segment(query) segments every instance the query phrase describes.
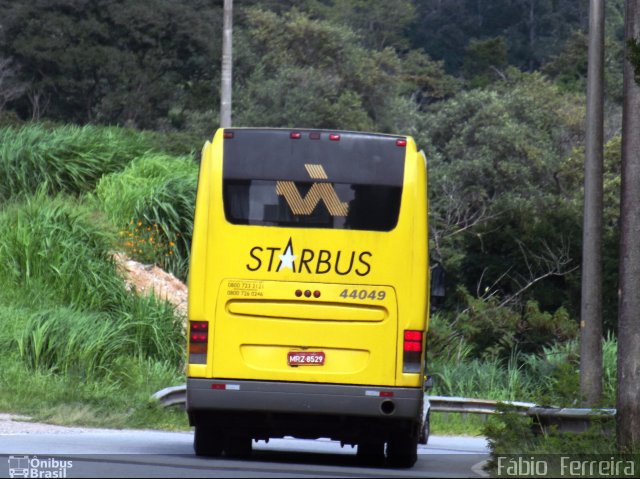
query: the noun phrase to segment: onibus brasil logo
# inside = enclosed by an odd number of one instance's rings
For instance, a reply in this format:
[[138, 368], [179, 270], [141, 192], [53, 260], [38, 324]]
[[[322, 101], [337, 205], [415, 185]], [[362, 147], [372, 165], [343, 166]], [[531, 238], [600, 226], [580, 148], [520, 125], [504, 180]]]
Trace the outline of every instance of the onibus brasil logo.
[[69, 460], [62, 460], [54, 458], [39, 458], [36, 456], [31, 457], [26, 455], [12, 455], [8, 457], [9, 471], [9, 478], [21, 477], [28, 478], [67, 478], [67, 470], [73, 467], [73, 461]]

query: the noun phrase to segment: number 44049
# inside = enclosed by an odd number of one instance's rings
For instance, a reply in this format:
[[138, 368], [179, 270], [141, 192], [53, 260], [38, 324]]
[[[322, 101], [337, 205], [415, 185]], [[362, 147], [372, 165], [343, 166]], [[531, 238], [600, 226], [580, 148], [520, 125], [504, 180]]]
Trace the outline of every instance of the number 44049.
[[362, 289], [345, 289], [340, 293], [340, 297], [346, 299], [373, 300], [384, 300], [386, 296], [386, 291], [381, 291]]

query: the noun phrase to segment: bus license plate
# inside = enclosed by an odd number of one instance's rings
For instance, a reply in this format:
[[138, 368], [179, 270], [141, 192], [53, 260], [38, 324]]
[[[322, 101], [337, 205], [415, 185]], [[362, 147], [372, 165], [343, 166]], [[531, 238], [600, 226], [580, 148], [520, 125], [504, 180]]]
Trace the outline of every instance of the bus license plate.
[[313, 365], [324, 365], [325, 359], [325, 352], [288, 352], [288, 366]]

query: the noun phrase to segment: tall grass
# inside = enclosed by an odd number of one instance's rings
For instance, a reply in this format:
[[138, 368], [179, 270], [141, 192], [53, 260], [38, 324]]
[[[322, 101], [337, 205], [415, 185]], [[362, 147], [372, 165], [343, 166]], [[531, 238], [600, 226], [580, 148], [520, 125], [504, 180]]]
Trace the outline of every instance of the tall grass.
[[[542, 355], [530, 355], [525, 358], [525, 367], [527, 374], [536, 379], [539, 400], [544, 401], [550, 404], [574, 407], [582, 402], [579, 391], [579, 343], [576, 339], [565, 343], [559, 343], [543, 349]], [[614, 407], [616, 398], [617, 370], [617, 340], [610, 332], [603, 342], [603, 406]]]
[[61, 196], [50, 198], [41, 191], [35, 196], [15, 203], [0, 211], [0, 227], [5, 233], [0, 236], [0, 274], [4, 278], [5, 298], [12, 292], [21, 298], [14, 301], [21, 307], [21, 315], [9, 316], [11, 309], [0, 309], [0, 314], [14, 325], [0, 327], [0, 340], [17, 350], [20, 358], [32, 369], [44, 369], [65, 374], [73, 373], [88, 376], [109, 370], [119, 356], [146, 357], [173, 363], [180, 368], [184, 340], [181, 319], [174, 317], [173, 307], [152, 297], [140, 297], [126, 290], [110, 254], [116, 236], [104, 230], [105, 226], [92, 211], [75, 199]]
[[[158, 225], [175, 248], [172, 260], [185, 276], [198, 166], [189, 160], [148, 153], [155, 145], [151, 136], [114, 128], [80, 127], [45, 128], [29, 125], [18, 128], [0, 128], [0, 334], [0, 409], [30, 414], [40, 419], [63, 423], [76, 423], [115, 427], [164, 425], [172, 428], [185, 423], [183, 414], [160, 410], [148, 400], [153, 391], [182, 381], [185, 341], [182, 321], [169, 303], [127, 291], [112, 256], [122, 241], [118, 231], [133, 219]], [[117, 223], [96, 207], [89, 194], [103, 177], [125, 170], [134, 159], [147, 157], [132, 170], [140, 181], [131, 185], [114, 182], [109, 205], [103, 209], [111, 213], [118, 211], [126, 220]], [[147, 175], [150, 188], [140, 188]], [[137, 196], [131, 204], [123, 201]]]
[[47, 185], [48, 194], [62, 192], [76, 194], [92, 191], [102, 175], [123, 169], [130, 161], [152, 148], [152, 141], [148, 136], [141, 133], [119, 128], [88, 126], [64, 126], [48, 129], [38, 125], [29, 124], [21, 127], [10, 127], [0, 128], [0, 200], [6, 200], [15, 196], [33, 193], [43, 184]]
[[[151, 240], [154, 246], [151, 257], [141, 257], [140, 260], [151, 260], [182, 279], [186, 279], [188, 271], [188, 263], [193, 223], [198, 167], [191, 159], [157, 154], [147, 154], [134, 161], [123, 171], [105, 176], [97, 185], [96, 196], [102, 208], [112, 221], [121, 231], [127, 241], [133, 241], [131, 252], [134, 258], [144, 249], [144, 253], [148, 254]], [[142, 236], [145, 231], [158, 232], [155, 237], [150, 235]]]
[[109, 254], [115, 240], [115, 233], [108, 230], [105, 223], [101, 223], [92, 210], [75, 199], [61, 196], [51, 198], [41, 189], [36, 195], [6, 206], [0, 213], [0, 269], [4, 287], [22, 288], [26, 293], [31, 287], [37, 289], [41, 303], [51, 298], [62, 304], [72, 304], [79, 309], [114, 310], [122, 301], [125, 290], [122, 281], [116, 273], [115, 265]]
[[[466, 350], [458, 342], [443, 354], [431, 356], [428, 371], [434, 378], [433, 395], [456, 396], [502, 400], [516, 400], [534, 402], [542, 405], [565, 406], [574, 406], [580, 403], [579, 382], [579, 343], [574, 340], [543, 348], [541, 354], [520, 354], [514, 353], [508, 361], [495, 358], [471, 358], [467, 355], [457, 356], [453, 352]], [[603, 343], [603, 406], [611, 406], [615, 405], [617, 340], [610, 333]]]
[[535, 382], [527, 373], [514, 357], [505, 364], [500, 359], [475, 359], [462, 362], [435, 362], [430, 367], [430, 372], [434, 377], [434, 388], [431, 394], [436, 395], [466, 397], [500, 400], [524, 400], [531, 397], [535, 389]]
[[33, 370], [46, 370], [63, 374], [76, 374], [87, 379], [109, 370], [115, 361], [127, 348], [127, 343], [133, 340], [126, 335], [126, 324], [113, 320], [105, 314], [82, 312], [67, 308], [59, 307], [51, 310], [38, 311], [31, 316], [16, 341], [20, 358]]
[[115, 315], [75, 310], [67, 307], [38, 311], [31, 315], [20, 333], [16, 335], [15, 342], [19, 356], [31, 370], [45, 370], [66, 375], [71, 374], [84, 378], [103, 377], [112, 373], [118, 362], [125, 357], [150, 359], [173, 364], [178, 369], [182, 359], [184, 342], [181, 323], [175, 319], [169, 306], [156, 303], [152, 297], [140, 298], [130, 296], [127, 307]]

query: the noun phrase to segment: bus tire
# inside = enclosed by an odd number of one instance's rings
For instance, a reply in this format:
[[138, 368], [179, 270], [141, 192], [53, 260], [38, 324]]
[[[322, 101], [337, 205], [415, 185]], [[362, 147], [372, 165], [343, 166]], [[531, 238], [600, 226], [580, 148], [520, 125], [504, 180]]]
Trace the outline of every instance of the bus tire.
[[387, 458], [390, 466], [398, 468], [410, 468], [417, 462], [418, 437], [413, 435], [397, 435], [390, 439], [387, 444]]
[[419, 444], [426, 445], [428, 442], [430, 434], [430, 412], [428, 412], [424, 420], [420, 434], [419, 440]]
[[229, 437], [226, 452], [229, 457], [238, 458], [245, 458], [250, 456], [252, 451], [252, 441], [251, 437], [244, 437]]
[[219, 437], [214, 436], [212, 429], [205, 424], [196, 424], [194, 434], [194, 449], [196, 456], [213, 457], [217, 457], [222, 454], [224, 446], [224, 439]]
[[357, 451], [357, 458], [360, 463], [364, 465], [378, 466], [384, 463], [384, 441], [362, 441], [358, 442]]

